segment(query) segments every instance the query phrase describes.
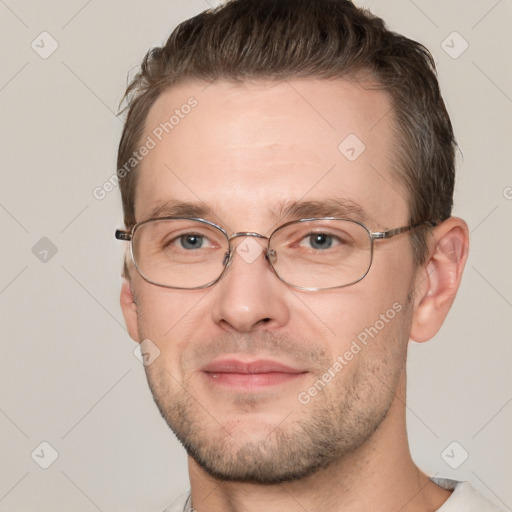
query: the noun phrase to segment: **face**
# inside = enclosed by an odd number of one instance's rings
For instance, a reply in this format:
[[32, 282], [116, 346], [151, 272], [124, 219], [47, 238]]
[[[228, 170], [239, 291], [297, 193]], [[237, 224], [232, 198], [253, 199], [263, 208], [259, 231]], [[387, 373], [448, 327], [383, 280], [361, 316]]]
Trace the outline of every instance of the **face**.
[[[371, 439], [389, 413], [404, 368], [411, 316], [410, 298], [415, 276], [409, 235], [401, 235], [387, 241], [375, 241], [372, 268], [362, 281], [344, 288], [312, 292], [302, 291], [287, 286], [270, 270], [262, 254], [250, 261], [235, 251], [230, 268], [216, 284], [206, 289], [182, 290], [164, 288], [148, 283], [131, 267], [131, 283], [136, 306], [130, 334], [139, 341], [150, 339], [161, 353], [146, 369], [149, 384], [160, 412], [198, 466], [211, 475], [224, 480], [269, 483], [301, 478], [333, 463]], [[397, 144], [389, 99], [385, 92], [365, 88], [348, 81], [292, 80], [278, 83], [183, 83], [162, 94], [148, 114], [145, 133], [158, 143], [140, 163], [135, 208], [138, 223], [155, 215], [201, 216], [232, 232], [255, 232], [268, 236], [279, 224], [302, 217], [355, 217], [354, 205], [371, 231], [380, 231], [408, 224], [407, 195], [395, 178], [393, 150]], [[157, 129], [179, 109], [182, 114], [167, 135]], [[265, 245], [264, 239], [238, 237], [232, 241], [235, 248], [246, 243]], [[193, 96], [195, 107], [183, 109]]]

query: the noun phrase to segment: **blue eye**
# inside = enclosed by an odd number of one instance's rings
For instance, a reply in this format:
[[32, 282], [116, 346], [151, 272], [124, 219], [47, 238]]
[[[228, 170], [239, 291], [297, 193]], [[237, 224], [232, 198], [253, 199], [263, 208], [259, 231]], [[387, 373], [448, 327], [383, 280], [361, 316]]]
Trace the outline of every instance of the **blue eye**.
[[337, 247], [345, 245], [346, 243], [345, 239], [340, 236], [324, 232], [320, 232], [312, 233], [311, 232], [303, 236], [299, 244], [302, 247], [306, 249], [311, 249], [317, 251], [324, 251], [337, 248]]
[[182, 248], [187, 249], [198, 249], [202, 247], [204, 239], [204, 236], [196, 234], [187, 234], [179, 237], [178, 239], [180, 244]]
[[308, 242], [312, 248], [320, 250], [325, 249], [329, 249], [333, 244], [333, 236], [327, 234], [319, 233], [315, 233], [308, 236]]

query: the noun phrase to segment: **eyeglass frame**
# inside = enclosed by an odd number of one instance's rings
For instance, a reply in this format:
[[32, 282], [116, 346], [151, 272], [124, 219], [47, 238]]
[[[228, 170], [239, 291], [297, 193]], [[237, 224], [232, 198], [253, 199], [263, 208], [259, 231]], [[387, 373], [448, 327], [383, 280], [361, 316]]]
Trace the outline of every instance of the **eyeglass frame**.
[[[279, 280], [288, 286], [303, 291], [321, 291], [347, 287], [360, 282], [369, 272], [373, 262], [374, 240], [386, 240], [403, 233], [409, 232], [423, 225], [434, 228], [440, 224], [436, 221], [428, 220], [384, 231], [371, 232], [363, 223], [353, 219], [333, 217], [306, 218], [289, 221], [279, 226], [271, 232], [269, 236], [262, 235], [254, 232], [237, 232], [230, 235], [224, 228], [208, 220], [194, 217], [169, 216], [167, 217], [154, 217], [134, 224], [130, 230], [115, 229], [115, 236], [117, 240], [130, 242], [130, 253], [132, 261], [139, 274], [144, 280], [153, 285], [171, 289], [194, 290], [208, 288], [220, 280], [230, 266], [233, 259], [233, 255], [236, 251], [231, 242], [236, 238], [244, 236], [270, 240], [276, 232], [290, 225], [304, 222], [333, 220], [346, 221], [359, 225], [368, 233], [370, 241], [370, 261], [366, 272], [358, 279], [347, 284], [324, 288], [300, 287], [287, 282], [278, 273], [269, 257], [270, 249], [268, 243], [265, 253], [265, 259], [267, 264]], [[216, 279], [204, 285], [188, 288], [159, 284], [146, 277], [139, 268], [133, 252], [133, 238], [137, 229], [148, 223], [166, 220], [186, 220], [197, 221], [217, 229], [224, 234], [228, 243], [228, 252], [224, 255], [223, 264], [224, 268]]]

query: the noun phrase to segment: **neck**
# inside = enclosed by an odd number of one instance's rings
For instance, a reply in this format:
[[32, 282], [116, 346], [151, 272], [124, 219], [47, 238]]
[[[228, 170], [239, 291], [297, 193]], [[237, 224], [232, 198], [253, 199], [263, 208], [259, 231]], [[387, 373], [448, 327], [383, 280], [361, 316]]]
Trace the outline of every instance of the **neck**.
[[297, 512], [307, 510], [324, 510], [350, 512], [377, 510], [381, 512], [430, 512], [438, 510], [451, 493], [434, 484], [413, 462], [408, 445], [405, 422], [405, 371], [388, 414], [371, 438], [357, 449], [323, 470], [301, 480], [273, 485], [265, 485], [231, 482], [220, 482], [207, 474], [189, 456], [189, 470], [193, 509], [198, 512], [247, 512], [257, 510], [268, 512]]

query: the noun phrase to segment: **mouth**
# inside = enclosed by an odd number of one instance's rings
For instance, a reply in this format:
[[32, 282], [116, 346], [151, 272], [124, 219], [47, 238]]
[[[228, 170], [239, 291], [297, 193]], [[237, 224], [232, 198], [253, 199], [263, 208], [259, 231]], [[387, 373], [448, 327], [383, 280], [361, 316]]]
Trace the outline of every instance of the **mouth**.
[[243, 361], [235, 359], [220, 359], [211, 362], [201, 369], [210, 383], [221, 386], [241, 390], [253, 391], [294, 382], [309, 372], [286, 365], [279, 362], [265, 359], [249, 361]]

